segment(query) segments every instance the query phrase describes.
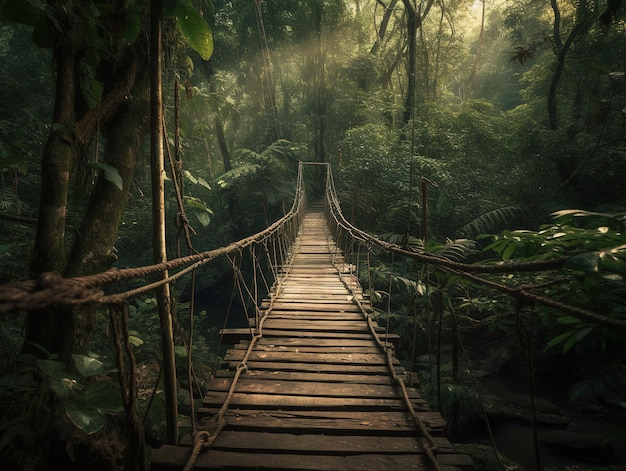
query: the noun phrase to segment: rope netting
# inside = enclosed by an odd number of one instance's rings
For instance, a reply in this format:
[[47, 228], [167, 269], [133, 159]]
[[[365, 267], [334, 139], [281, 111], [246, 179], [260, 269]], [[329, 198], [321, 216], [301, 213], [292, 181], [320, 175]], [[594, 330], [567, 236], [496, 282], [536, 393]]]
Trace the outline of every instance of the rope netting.
[[[426, 291], [430, 291], [429, 272], [433, 269], [467, 280], [471, 283], [509, 296], [515, 301], [518, 324], [522, 306], [540, 305], [590, 323], [622, 330], [626, 329], [626, 321], [597, 313], [550, 297], [544, 293], [547, 289], [564, 282], [569, 278], [555, 275], [558, 270], [564, 267], [567, 257], [563, 257], [527, 262], [500, 262], [492, 264], [477, 263], [469, 264], [448, 259], [442, 256], [388, 242], [357, 228], [344, 217], [336, 191], [330, 166], [328, 166], [324, 208], [336, 252], [342, 254], [341, 261], [349, 266], [338, 267], [344, 284], [351, 290], [360, 289], [360, 283], [367, 283], [367, 295], [362, 302], [355, 291], [353, 297], [367, 320], [371, 334], [375, 338], [380, 350], [386, 355], [389, 373], [403, 396], [405, 405], [421, 435], [425, 439], [422, 448], [434, 469], [441, 469], [437, 457], [437, 446], [430, 432], [429, 423], [421, 418], [414, 408], [405, 385], [405, 380], [398, 375], [393, 360], [394, 344], [382, 339], [374, 326], [375, 312], [373, 300], [375, 291], [372, 276], [374, 259], [386, 257], [385, 261], [388, 265], [388, 284], [381, 293], [387, 298], [387, 305], [385, 334], [389, 339], [392, 291], [394, 272], [394, 258], [399, 255], [413, 261], [413, 269], [417, 271], [419, 265], [424, 268]], [[553, 279], [534, 283], [505, 284], [503, 275], [514, 273], [535, 274], [539, 272], [548, 273]], [[416, 304], [413, 297], [407, 308], [407, 314], [412, 304], [414, 329], [411, 350], [411, 368], [406, 377], [410, 383], [414, 367], [418, 325]], [[462, 345], [456, 321], [456, 315], [452, 313], [455, 341]], [[486, 414], [485, 418], [496, 457], [496, 462], [500, 460]], [[531, 398], [533, 414], [537, 410], [533, 394]], [[467, 370], [473, 375], [469, 360], [465, 357]], [[529, 360], [532, 355], [527, 341], [525, 346]], [[534, 386], [534, 373], [531, 368], [531, 381]], [[430, 304], [425, 305], [426, 312], [430, 309]], [[441, 316], [438, 321], [441, 330], [442, 320]], [[436, 367], [440, 369], [440, 357]], [[438, 402], [441, 409], [441, 400], [438, 396]], [[440, 380], [438, 372], [438, 386]]]
[[[269, 252], [271, 247], [275, 252], [269, 257], [276, 262], [285, 255], [285, 250], [295, 239], [302, 218], [306, 210], [305, 193], [300, 166], [296, 193], [292, 207], [287, 214], [264, 230], [258, 233], [223, 247], [170, 260], [165, 262], [142, 267], [118, 269], [114, 268], [97, 274], [71, 278], [65, 278], [57, 272], [45, 272], [36, 279], [8, 283], [0, 286], [0, 314], [6, 314], [17, 311], [35, 311], [54, 306], [97, 304], [117, 304], [128, 300], [135, 296], [148, 292], [159, 286], [172, 282], [223, 256], [261, 247], [265, 251]], [[126, 281], [143, 279], [162, 272], [179, 270], [166, 278], [131, 290], [104, 293], [105, 286]]]
[[[327, 179], [325, 207], [329, 224], [333, 238], [337, 241], [349, 241], [345, 248], [348, 253], [354, 253], [354, 243], [366, 248], [369, 254], [375, 248], [412, 259], [416, 262], [433, 267], [510, 296], [518, 302], [530, 304], [540, 304], [588, 322], [626, 330], [626, 320], [613, 318], [587, 309], [552, 298], [541, 292], [546, 283], [510, 285], [478, 275], [501, 275], [515, 273], [553, 272], [564, 267], [567, 257], [563, 256], [549, 259], [524, 262], [500, 262], [492, 264], [475, 263], [471, 264], [454, 261], [439, 255], [416, 250], [385, 241], [353, 226], [343, 215], [335, 188], [332, 172], [329, 165], [327, 175]], [[556, 280], [549, 283], [560, 281]]]
[[[113, 269], [87, 276], [67, 278], [56, 272], [43, 273], [36, 279], [10, 283], [0, 286], [0, 315], [30, 311], [44, 316], [47, 309], [65, 306], [107, 306], [113, 336], [121, 391], [131, 442], [129, 460], [141, 467], [145, 462], [143, 451], [143, 430], [135, 410], [135, 400], [137, 395], [136, 364], [129, 338], [128, 317], [128, 303], [134, 298], [152, 291], [159, 286], [176, 281], [187, 275], [191, 275], [192, 291], [190, 318], [193, 319], [195, 274], [197, 270], [223, 257], [227, 259], [233, 271], [233, 297], [237, 291], [251, 328], [252, 339], [249, 350], [237, 371], [225, 403], [217, 416], [213, 419], [212, 430], [197, 427], [195, 421], [193, 384], [200, 385], [194, 376], [192, 361], [193, 322], [190, 321], [188, 340], [184, 346], [187, 351], [192, 434], [194, 442], [192, 457], [211, 445], [225, 424], [223, 417], [241, 374], [247, 370], [246, 362], [257, 340], [262, 336], [261, 297], [279, 284], [289, 263], [292, 248], [306, 210], [306, 192], [304, 187], [303, 166], [299, 165], [295, 196], [291, 208], [284, 216], [261, 232], [217, 249], [195, 253], [153, 265], [133, 268]], [[142, 286], [131, 289], [124, 288], [130, 280], [144, 282]], [[155, 282], [143, 281], [166, 271], [168, 276]], [[246, 276], [251, 270], [253, 279]], [[160, 370], [157, 384], [163, 375]]]

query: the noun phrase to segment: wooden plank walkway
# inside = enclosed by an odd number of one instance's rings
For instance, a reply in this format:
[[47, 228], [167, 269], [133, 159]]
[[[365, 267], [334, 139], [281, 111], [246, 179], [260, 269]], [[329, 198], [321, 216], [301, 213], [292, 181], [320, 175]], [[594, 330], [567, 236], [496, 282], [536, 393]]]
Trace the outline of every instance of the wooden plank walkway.
[[[408, 412], [399, 389], [392, 381], [386, 359], [370, 331], [367, 322], [352, 296], [361, 296], [347, 289], [333, 263], [326, 223], [321, 212], [309, 212], [304, 219], [295, 256], [286, 278], [262, 327], [262, 338], [257, 341], [247, 361], [248, 371], [240, 376], [225, 417], [226, 425], [211, 448], [197, 456], [195, 470], [334, 470], [404, 470], [433, 469], [423, 451], [424, 441]], [[443, 435], [445, 423], [440, 414], [431, 411], [416, 389], [407, 388], [413, 406], [436, 441], [438, 468], [448, 470], [472, 469], [471, 459], [457, 452]], [[235, 371], [248, 350], [249, 340], [238, 343], [225, 356], [222, 370], [211, 380], [199, 414], [201, 418], [207, 419], [217, 414], [228, 394]], [[152, 462], [152, 471], [182, 469], [190, 453], [190, 446], [165, 446], [155, 451]], [[406, 374], [395, 359], [394, 366], [399, 375]]]

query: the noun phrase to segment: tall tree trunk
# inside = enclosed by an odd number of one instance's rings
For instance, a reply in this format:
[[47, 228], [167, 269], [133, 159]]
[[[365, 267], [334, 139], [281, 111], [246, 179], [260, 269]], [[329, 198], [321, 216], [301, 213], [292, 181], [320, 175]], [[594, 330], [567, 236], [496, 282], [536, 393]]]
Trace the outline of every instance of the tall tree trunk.
[[[65, 231], [68, 197], [70, 186], [70, 172], [75, 159], [73, 129], [75, 120], [74, 111], [75, 77], [75, 52], [69, 43], [57, 47], [54, 53], [57, 79], [56, 86], [53, 130], [49, 136], [43, 154], [41, 168], [41, 185], [39, 214], [33, 253], [32, 271], [35, 276], [52, 271], [64, 273], [67, 259]], [[25, 351], [34, 352], [32, 345], [38, 345], [53, 353], [69, 351], [73, 337], [72, 316], [65, 311], [49, 309], [44, 312], [28, 312], [27, 325], [24, 347]]]
[[566, 56], [570, 49], [576, 37], [584, 32], [591, 24], [591, 20], [583, 20], [573, 28], [562, 47], [558, 50], [556, 63], [548, 94], [548, 112], [550, 128], [553, 130], [557, 130], [559, 126], [558, 115], [557, 94], [557, 90], [565, 64]]
[[[68, 277], [81, 276], [101, 272], [110, 268], [117, 258], [112, 250], [116, 241], [120, 223], [128, 197], [137, 161], [147, 129], [148, 99], [148, 81], [147, 70], [142, 70], [134, 87], [134, 91], [129, 99], [113, 117], [109, 125], [105, 126], [104, 135], [106, 143], [104, 161], [116, 169], [121, 179], [122, 185], [121, 189], [107, 179], [103, 173], [99, 177], [91, 197], [80, 229], [76, 237], [65, 274]], [[75, 329], [73, 351], [83, 351], [92, 336], [96, 321], [96, 309], [86, 307], [74, 310]]]
[[[164, 170], [162, 79], [162, 21], [163, 9], [162, 0], [153, 0], [151, 4], [150, 41], [150, 57], [151, 61], [150, 78], [151, 177], [152, 193], [152, 215], [153, 235], [152, 239], [154, 262], [158, 264], [167, 260], [165, 231]], [[159, 314], [163, 357], [162, 362], [165, 395], [167, 443], [172, 444], [178, 444], [178, 415], [175, 362], [173, 336], [172, 309], [169, 285], [167, 283], [156, 289], [157, 302]], [[160, 273], [161, 279], [165, 279], [169, 276], [167, 271]]]
[[402, 123], [408, 124], [413, 115], [415, 104], [416, 85], [417, 33], [417, 29], [421, 27], [424, 19], [428, 14], [435, 0], [429, 0], [423, 10], [418, 11], [412, 0], [403, 0], [406, 12], [408, 43], [408, 51], [407, 49], [408, 61], [407, 74], [408, 78], [407, 89]]
[[273, 135], [271, 141], [273, 141], [280, 138], [280, 132], [278, 122], [276, 99], [276, 91], [267, 39], [264, 24], [261, 5], [264, 0], [254, 0], [261, 55], [261, 72], [263, 87], [264, 106], [268, 119], [273, 125], [271, 126]]
[[316, 0], [313, 6], [316, 40], [316, 90], [315, 107], [318, 124], [318, 130], [315, 149], [316, 149], [316, 161], [321, 162], [326, 162], [326, 148], [325, 144], [326, 134], [326, 121], [327, 119], [325, 81], [325, 54], [323, 46], [322, 28], [323, 12], [324, 6], [322, 1]]
[[384, 9], [383, 17], [379, 26], [377, 33], [377, 37], [375, 42], [370, 50], [370, 54], [374, 55], [377, 54], [385, 37], [389, 21], [396, 5], [399, 0], [391, 0], [389, 5], [385, 5], [381, 0], [377, 0], [377, 3], [381, 5]]
[[479, 60], [480, 62], [482, 49], [484, 42], [485, 13], [486, 11], [486, 0], [481, 0], [482, 4], [481, 15], [481, 21], [479, 37], [476, 52], [474, 56], [474, 60], [472, 66], [470, 76], [467, 83], [465, 93], [463, 97], [462, 96], [462, 101], [467, 101], [469, 98], [475, 81]]
[[228, 148], [226, 141], [224, 130], [224, 126], [218, 111], [215, 117], [215, 129], [219, 147], [221, 152], [223, 161], [224, 171], [225, 172], [232, 170], [232, 165]]
[[413, 115], [415, 94], [416, 90], [416, 53], [418, 21], [417, 12], [411, 0], [403, 0], [406, 12], [408, 43], [408, 64], [407, 71], [408, 75], [407, 88], [403, 117], [403, 123], [407, 125]]

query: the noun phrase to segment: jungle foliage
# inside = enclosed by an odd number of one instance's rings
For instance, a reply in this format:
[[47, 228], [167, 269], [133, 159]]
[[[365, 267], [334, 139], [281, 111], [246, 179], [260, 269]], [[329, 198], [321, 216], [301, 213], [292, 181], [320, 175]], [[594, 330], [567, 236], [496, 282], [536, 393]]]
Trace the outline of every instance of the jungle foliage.
[[[183, 221], [190, 223], [194, 250], [209, 250], [254, 233], [282, 215], [290, 207], [298, 161], [331, 162], [344, 213], [356, 225], [393, 242], [457, 261], [491, 263], [569, 257], [563, 267], [541, 279], [519, 273], [493, 278], [493, 282], [546, 284], [541, 293], [616, 319], [626, 319], [626, 189], [626, 28], [623, 2], [598, 0], [406, 1], [354, 0], [164, 0], [165, 115], [167, 167], [166, 192], [169, 257], [183, 253]], [[0, 0], [0, 283], [23, 280], [53, 269], [70, 276], [150, 263], [150, 177], [147, 129], [148, 1], [97, 2], [90, 0]], [[361, 273], [382, 319], [403, 336], [397, 355], [410, 367], [427, 358], [420, 371], [431, 386], [433, 403], [459, 424], [459, 405], [475, 405], [475, 390], [463, 361], [463, 338], [480, 334], [497, 344], [517, 336], [544, 366], [544, 377], [558, 360], [573, 363], [583, 357], [607, 361], [606, 371], [615, 372], [624, 356], [621, 331], [546, 308], [521, 304], [429, 266], [382, 257]], [[99, 443], [75, 436], [76, 429], [93, 438], [120, 428], [118, 391], [111, 381], [114, 355], [105, 311], [57, 310], [41, 325], [21, 316], [0, 321], [1, 398], [18, 397], [19, 409], [2, 407], [0, 450], [15, 463], [43, 467], [45, 456], [29, 458], [26, 452], [37, 437], [30, 433], [34, 417], [46, 410], [49, 420], [42, 429], [54, 450], [62, 441], [93, 448]], [[131, 302], [131, 338], [143, 376], [138, 407], [145, 415], [148, 440], [157, 445], [164, 437], [149, 392], [158, 380], [159, 347], [153, 297]], [[203, 330], [195, 332], [195, 371], [206, 378], [217, 356], [217, 310], [227, 304], [232, 277], [225, 262], [203, 270], [194, 290], [207, 301], [198, 311]], [[192, 287], [182, 284], [174, 287], [179, 361], [186, 362], [185, 320]], [[614, 392], [622, 382], [599, 371], [595, 378], [570, 377], [575, 398], [586, 391]], [[183, 207], [179, 205], [173, 182], [180, 183]], [[120, 466], [118, 454], [110, 452], [111, 467]]]

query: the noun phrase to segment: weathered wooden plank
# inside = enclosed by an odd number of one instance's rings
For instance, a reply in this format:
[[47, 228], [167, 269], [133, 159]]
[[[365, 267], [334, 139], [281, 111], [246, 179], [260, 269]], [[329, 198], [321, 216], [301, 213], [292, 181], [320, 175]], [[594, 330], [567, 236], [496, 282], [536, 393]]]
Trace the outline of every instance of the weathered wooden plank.
[[[413, 471], [422, 471], [426, 469], [426, 462], [423, 456], [398, 455], [388, 456], [372, 454], [367, 454], [344, 456], [315, 456], [300, 454], [245, 453], [211, 450], [198, 456], [193, 469], [200, 470], [219, 470], [252, 469], [260, 471], [280, 470], [293, 471], [355, 471], [359, 470], [394, 471], [402, 470]], [[158, 468], [153, 466], [153, 471], [165, 471], [180, 468], [186, 461], [190, 453], [189, 449], [185, 447], [175, 447], [170, 445], [162, 447], [157, 451], [155, 457], [159, 462]]]
[[[351, 340], [371, 340], [373, 336], [368, 332], [326, 332], [322, 331], [314, 332], [303, 332], [295, 330], [286, 330], [263, 328], [263, 334], [269, 342], [276, 341], [276, 338], [290, 338], [314, 342], [320, 340], [330, 340], [339, 341], [340, 339]], [[245, 328], [221, 329], [219, 335], [223, 335], [225, 344], [241, 341], [249, 340], [251, 337], [250, 329]], [[391, 334], [379, 333], [379, 338], [384, 342], [389, 342], [395, 344], [399, 341], [399, 334]]]
[[[255, 347], [255, 351], [278, 351], [300, 353], [346, 353], [369, 354], [375, 354], [380, 353], [380, 349], [376, 346], [363, 347], [341, 346], [289, 346], [267, 345], [257, 345]], [[246, 350], [248, 345], [241, 343], [234, 346], [234, 350]]]
[[[272, 294], [272, 309], [264, 320], [262, 335], [249, 357], [246, 371], [240, 378], [225, 416], [226, 426], [209, 452], [201, 454], [195, 464], [195, 469], [234, 469], [323, 471], [425, 469], [425, 458], [421, 446], [424, 442], [408, 414], [404, 401], [390, 377], [385, 357], [372, 337], [366, 319], [354, 300], [367, 303], [354, 275], [339, 276], [355, 267], [345, 262], [328, 237], [323, 214], [307, 214], [301, 228], [297, 251], [290, 265], [278, 268], [287, 276]], [[216, 372], [199, 412], [200, 420], [207, 420], [220, 409], [231, 385], [232, 379], [249, 346], [250, 331], [246, 329], [228, 329], [224, 331], [227, 340], [238, 338], [243, 341], [225, 354], [224, 367], [229, 369]], [[445, 422], [439, 413], [431, 412], [417, 390], [408, 387], [410, 398], [418, 414], [437, 441], [439, 469], [449, 471], [472, 467], [467, 456], [456, 454], [443, 434]], [[190, 450], [180, 447], [164, 447], [156, 452], [152, 469], [156, 471], [183, 467]], [[384, 334], [383, 329], [374, 325], [380, 338], [391, 343], [397, 342], [400, 336]], [[403, 378], [407, 374], [394, 358], [396, 372]], [[266, 311], [271, 302], [265, 299], [261, 309]]]
[[[306, 434], [300, 435], [281, 433], [268, 433], [223, 431], [218, 437], [213, 446], [214, 450], [235, 451], [242, 451], [253, 450], [262, 451], [299, 452], [303, 454], [316, 453], [327, 455], [339, 454], [343, 455], [374, 454], [422, 454], [423, 450], [419, 440], [415, 437], [358, 436], [360, 435], [342, 436]], [[448, 440], [443, 437], [435, 437], [435, 443], [439, 450], [451, 452], [453, 448]]]
[[363, 321], [329, 321], [308, 319], [304, 319], [297, 321], [286, 319], [274, 318], [270, 315], [265, 321], [263, 325], [264, 329], [287, 330], [333, 332], [337, 333], [346, 332], [350, 332], [359, 333], [357, 332], [369, 333], [368, 324]]
[[[243, 429], [252, 429], [263, 430], [267, 429], [286, 430], [303, 433], [314, 431], [331, 435], [344, 434], [354, 434], [365, 435], [384, 432], [394, 436], [410, 434], [414, 436], [417, 428], [409, 414], [403, 411], [381, 411], [376, 413], [355, 411], [291, 411], [249, 410], [239, 409], [235, 411], [228, 411], [224, 416], [230, 430]], [[442, 433], [446, 423], [440, 414], [436, 412], [427, 411], [416, 413], [432, 433]], [[219, 411], [215, 409], [202, 409], [207, 419]]]
[[331, 303], [329, 304], [313, 302], [292, 302], [278, 301], [274, 303], [273, 310], [304, 310], [326, 312], [361, 312], [359, 307], [355, 304], [351, 302], [339, 303]]
[[[317, 346], [321, 347], [328, 346], [363, 347], [373, 346], [377, 345], [372, 338], [366, 339], [342, 339], [338, 340], [334, 339], [308, 338], [295, 338], [283, 337], [281, 338], [265, 338], [257, 340], [257, 345], [290, 346]], [[243, 345], [247, 345], [249, 342], [242, 342]]]
[[[332, 304], [343, 304], [348, 303], [352, 304], [353, 296], [349, 294], [320, 294], [322, 293], [314, 295], [315, 303]], [[311, 303], [312, 296], [308, 293], [304, 294], [297, 294], [281, 295], [275, 298], [275, 302], [288, 303]]]
[[[345, 353], [341, 352], [335, 353], [285, 352], [287, 351], [263, 351], [253, 350], [249, 357], [249, 361], [289, 362], [290, 361], [302, 363], [323, 364], [348, 364], [357, 366], [364, 365], [387, 365], [387, 361], [385, 355], [378, 353]], [[246, 350], [229, 349], [223, 359], [228, 362], [243, 360]], [[399, 364], [398, 360], [394, 358], [394, 364]]]
[[[289, 409], [338, 410], [368, 410], [372, 411], [387, 410], [405, 410], [404, 401], [399, 398], [364, 398], [309, 396], [299, 396], [268, 394], [241, 393], [235, 392], [232, 396], [230, 406], [234, 411], [238, 408], [255, 409]], [[226, 398], [228, 392], [208, 391], [203, 400], [203, 407], [219, 407]], [[411, 401], [417, 410], [428, 410], [426, 402], [417, 398]]]
[[[370, 398], [388, 398], [395, 399], [399, 398], [397, 387], [393, 385], [386, 385], [359, 383], [351, 383], [296, 381], [285, 381], [274, 379], [263, 379], [240, 376], [235, 389], [238, 393], [287, 395], [300, 396]], [[211, 380], [208, 386], [209, 390], [214, 392], [229, 391], [232, 382], [230, 378], [216, 378]], [[423, 399], [414, 388], [407, 388], [410, 399]]]
[[[291, 362], [247, 361], [248, 367], [252, 370], [270, 370], [293, 371], [331, 373], [339, 373], [372, 374], [376, 375], [381, 374], [388, 374], [388, 370], [386, 365], [363, 365], [341, 364], [306, 363], [296, 362]], [[241, 362], [238, 361], [224, 362], [228, 368], [235, 370]], [[395, 368], [400, 373], [404, 372], [399, 368]]]
[[[393, 381], [388, 374], [380, 375], [351, 374], [341, 373], [324, 373], [312, 372], [282, 371], [278, 370], [272, 371], [268, 371], [248, 370], [245, 375], [247, 377], [261, 379], [270, 379], [282, 381], [298, 381], [352, 383], [379, 384], [392, 385]], [[218, 370], [214, 376], [219, 377], [230, 378], [234, 377], [235, 372], [231, 370]]]
[[363, 319], [357, 320], [329, 320], [312, 317], [308, 318], [301, 317], [297, 320], [271, 315], [264, 321], [264, 326], [270, 329], [286, 329], [297, 328], [303, 330], [322, 330], [339, 332], [346, 331], [369, 331], [367, 322]]
[[366, 321], [364, 315], [360, 312], [330, 312], [308, 311], [273, 310], [270, 314], [270, 318], [275, 319], [290, 319], [299, 321], [308, 319], [313, 320], [335, 320], [339, 321], [343, 320], [358, 321], [365, 323]]
[[[289, 347], [285, 345], [255, 345], [254, 350], [261, 352], [277, 352], [312, 353], [372, 353], [370, 354], [380, 353], [380, 349], [376, 346], [368, 347], [349, 347], [341, 345], [339, 346], [328, 346], [324, 347], [316, 346], [311, 346]], [[234, 346], [234, 350], [245, 350], [247, 349], [246, 345], [241, 343]]]
[[[290, 329], [277, 329], [266, 327], [263, 330], [263, 335], [268, 338], [271, 337], [294, 337], [313, 338], [328, 339], [332, 338], [337, 339], [343, 338], [348, 339], [371, 339], [372, 337], [370, 332], [341, 332], [317, 331], [301, 331]], [[389, 341], [393, 343], [399, 339], [398, 334], [378, 334], [382, 341]], [[235, 331], [235, 330], [244, 331], [238, 333], [250, 335], [248, 329], [229, 329]]]

